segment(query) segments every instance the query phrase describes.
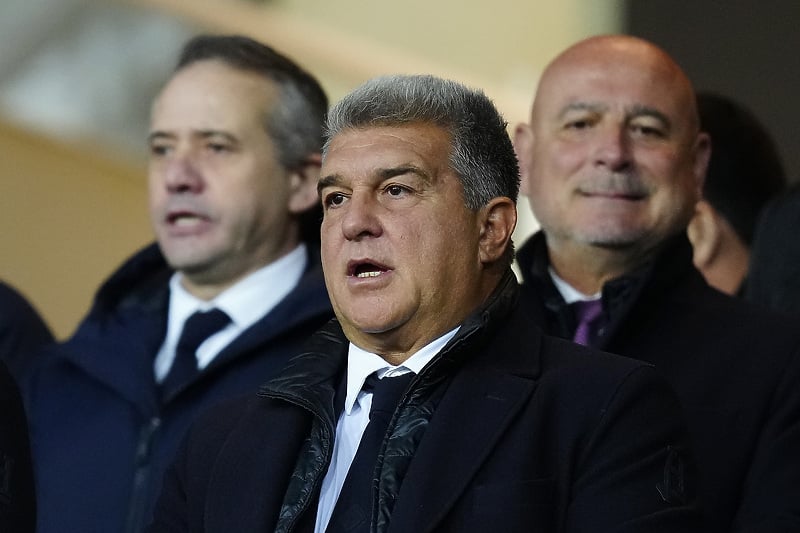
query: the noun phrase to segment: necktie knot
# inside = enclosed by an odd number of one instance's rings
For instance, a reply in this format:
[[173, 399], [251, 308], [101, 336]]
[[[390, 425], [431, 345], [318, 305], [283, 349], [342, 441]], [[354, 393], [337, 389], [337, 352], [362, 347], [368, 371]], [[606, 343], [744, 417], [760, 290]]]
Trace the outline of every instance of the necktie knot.
[[195, 312], [185, 321], [176, 351], [191, 351], [193, 356], [197, 349], [207, 338], [223, 329], [230, 322], [230, 318], [225, 312], [215, 308], [204, 312], [200, 311]]
[[192, 380], [198, 371], [196, 353], [199, 346], [208, 338], [221, 330], [230, 323], [230, 317], [224, 312], [218, 309], [213, 309], [205, 312], [198, 311], [191, 315], [185, 322], [175, 350], [175, 356], [172, 366], [161, 385], [162, 397], [167, 397], [172, 395]]
[[370, 374], [366, 379], [362, 390], [372, 393], [372, 402], [370, 410], [370, 421], [375, 414], [381, 414], [385, 416], [390, 416], [396, 408], [403, 393], [407, 388], [414, 375], [413, 371], [408, 373], [394, 377], [386, 377], [379, 379], [375, 373]]
[[575, 301], [572, 306], [578, 324], [573, 338], [574, 342], [584, 345], [589, 345], [594, 341], [602, 314], [602, 303], [601, 299], [584, 301]]

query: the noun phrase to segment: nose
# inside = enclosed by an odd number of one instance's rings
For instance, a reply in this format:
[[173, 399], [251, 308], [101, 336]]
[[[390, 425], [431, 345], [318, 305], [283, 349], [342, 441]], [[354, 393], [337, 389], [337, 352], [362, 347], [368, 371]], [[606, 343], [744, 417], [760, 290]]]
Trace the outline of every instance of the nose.
[[345, 210], [342, 220], [342, 230], [344, 235], [347, 240], [359, 241], [368, 238], [380, 236], [382, 233], [382, 228], [379, 212], [381, 208], [376, 199], [368, 193], [361, 193], [354, 191], [344, 208]]
[[632, 163], [630, 145], [625, 128], [617, 125], [613, 125], [600, 129], [595, 156], [595, 164], [614, 172], [623, 171], [630, 167]]
[[203, 189], [204, 185], [204, 180], [201, 173], [192, 162], [191, 157], [187, 154], [177, 154], [166, 163], [164, 177], [167, 190], [171, 193], [184, 193], [188, 192], [197, 193]]

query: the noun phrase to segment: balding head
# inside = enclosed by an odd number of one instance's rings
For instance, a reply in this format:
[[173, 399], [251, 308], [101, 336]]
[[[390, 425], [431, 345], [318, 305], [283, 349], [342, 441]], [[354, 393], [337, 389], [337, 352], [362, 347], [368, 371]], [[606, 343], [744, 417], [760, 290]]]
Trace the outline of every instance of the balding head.
[[[534, 122], [538, 109], [547, 104], [555, 94], [564, 95], [565, 84], [573, 75], [586, 76], [592, 73], [598, 78], [612, 79], [615, 72], [627, 69], [636, 69], [642, 78], [649, 78], [649, 87], [642, 88], [656, 90], [654, 84], [667, 82], [663, 88], [684, 112], [684, 118], [690, 128], [697, 129], [699, 123], [692, 84], [678, 64], [662, 49], [647, 41], [636, 37], [619, 35], [603, 35], [589, 38], [579, 42], [568, 48], [551, 61], [543, 73], [538, 86], [533, 108]], [[644, 84], [648, 84], [648, 79], [643, 79]]]
[[579, 42], [556, 57], [545, 70], [540, 81], [532, 110], [531, 124], [518, 127], [515, 140], [523, 177], [523, 191], [528, 194], [534, 212], [547, 236], [552, 258], [563, 251], [566, 257], [594, 254], [600, 249], [614, 256], [614, 262], [631, 268], [650, 257], [665, 239], [684, 230], [699, 198], [708, 155], [707, 137], [698, 133], [698, 122], [692, 85], [675, 62], [661, 49], [641, 39], [625, 36], [600, 36]]

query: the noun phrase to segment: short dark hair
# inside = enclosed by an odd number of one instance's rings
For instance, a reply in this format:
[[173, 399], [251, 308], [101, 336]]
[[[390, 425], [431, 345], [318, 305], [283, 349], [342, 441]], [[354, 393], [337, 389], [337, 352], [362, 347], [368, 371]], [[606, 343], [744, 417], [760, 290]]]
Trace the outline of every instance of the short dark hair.
[[[292, 60], [267, 45], [242, 35], [204, 35], [195, 36], [185, 44], [179, 58], [175, 72], [199, 61], [218, 60], [232, 67], [259, 74], [276, 83], [280, 92], [280, 101], [265, 118], [265, 129], [275, 144], [281, 164], [287, 169], [292, 170], [301, 166], [310, 155], [320, 153], [322, 148], [324, 124], [328, 106], [328, 98], [320, 83], [309, 73]], [[322, 207], [318, 204], [299, 216], [302, 241], [319, 242], [319, 226], [322, 215]]]
[[[520, 179], [517, 159], [506, 128], [507, 124], [492, 102], [482, 91], [469, 88], [457, 82], [428, 75], [394, 75], [374, 78], [360, 86], [332, 107], [328, 115], [325, 132], [324, 158], [333, 136], [344, 130], [381, 126], [398, 126], [417, 123], [428, 123], [437, 125], [448, 131], [451, 137], [450, 165], [460, 178], [466, 207], [476, 212], [495, 197], [507, 197], [516, 203], [518, 196]], [[513, 258], [513, 244], [509, 244], [507, 256], [508, 264]]]
[[787, 180], [784, 168], [775, 143], [767, 130], [752, 113], [741, 104], [728, 97], [710, 92], [699, 92], [696, 97], [702, 130], [708, 133], [711, 139], [711, 155], [703, 189], [704, 198], [728, 221], [745, 244], [751, 245], [758, 217], [767, 203], [787, 188]]

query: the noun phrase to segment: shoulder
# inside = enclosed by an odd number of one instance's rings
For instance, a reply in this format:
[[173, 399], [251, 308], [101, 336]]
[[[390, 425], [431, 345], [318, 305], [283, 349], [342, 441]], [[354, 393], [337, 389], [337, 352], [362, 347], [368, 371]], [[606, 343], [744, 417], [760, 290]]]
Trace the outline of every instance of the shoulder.
[[[259, 394], [248, 393], [220, 403], [201, 414], [192, 425], [185, 438], [184, 449], [185, 459], [195, 465], [207, 465], [215, 462], [224, 448], [226, 456], [235, 458], [240, 451], [244, 452], [265, 443], [296, 432], [301, 426], [304, 430], [310, 418], [307, 411], [289, 402], [266, 397]], [[280, 433], [275, 431], [276, 426], [281, 428]]]
[[260, 410], [259, 400], [256, 395], [249, 393], [219, 403], [199, 416], [188, 432], [185, 441], [187, 450], [193, 454], [206, 455], [213, 455], [220, 449], [234, 429], [243, 424], [254, 423], [259, 419], [256, 413]]
[[642, 361], [585, 347], [563, 339], [545, 335], [542, 339], [542, 383], [546, 386], [557, 386], [565, 391], [561, 394], [587, 399], [591, 402], [598, 402], [605, 398], [609, 400], [621, 392], [626, 393], [636, 390], [642, 392], [649, 388], [662, 394], [668, 401], [677, 405], [674, 394], [665, 380], [653, 365]]

